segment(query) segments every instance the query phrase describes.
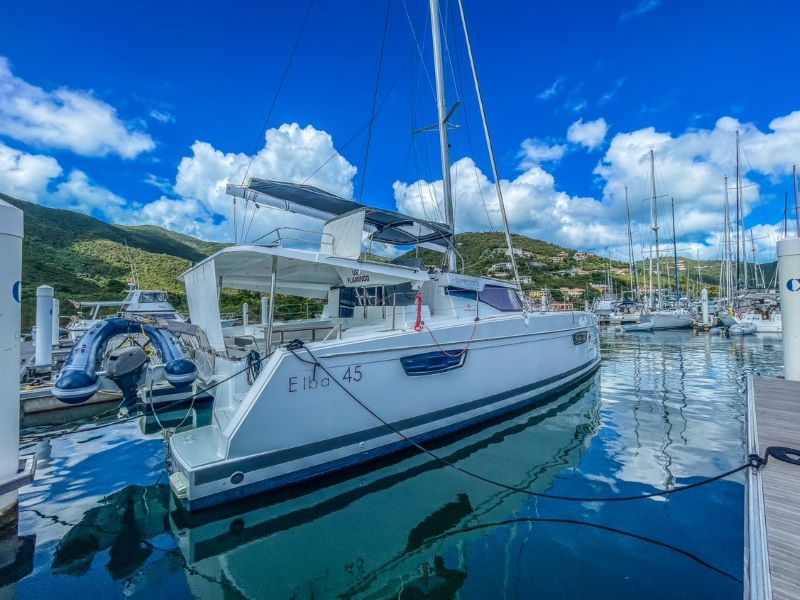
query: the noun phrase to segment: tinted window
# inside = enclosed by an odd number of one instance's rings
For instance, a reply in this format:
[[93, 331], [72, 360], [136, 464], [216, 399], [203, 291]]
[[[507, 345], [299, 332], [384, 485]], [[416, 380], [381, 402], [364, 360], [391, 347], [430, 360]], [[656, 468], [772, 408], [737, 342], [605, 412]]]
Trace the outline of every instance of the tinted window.
[[150, 292], [146, 293], [141, 293], [139, 299], [139, 303], [152, 303], [167, 302], [168, 298], [166, 292]]
[[[519, 297], [514, 289], [488, 285], [479, 293], [479, 301], [493, 307], [501, 311], [522, 311], [522, 305]], [[448, 287], [447, 290], [449, 295], [470, 299], [475, 299], [476, 292], [471, 290], [466, 290], [452, 287]]]
[[354, 315], [354, 307], [358, 305], [355, 288], [340, 288], [339, 293], [339, 318], [352, 318]]
[[383, 287], [373, 286], [374, 287], [356, 288], [349, 288], [345, 287], [339, 288], [340, 293], [339, 298], [339, 318], [350, 318], [354, 317], [354, 308], [358, 306], [382, 306], [384, 295]]

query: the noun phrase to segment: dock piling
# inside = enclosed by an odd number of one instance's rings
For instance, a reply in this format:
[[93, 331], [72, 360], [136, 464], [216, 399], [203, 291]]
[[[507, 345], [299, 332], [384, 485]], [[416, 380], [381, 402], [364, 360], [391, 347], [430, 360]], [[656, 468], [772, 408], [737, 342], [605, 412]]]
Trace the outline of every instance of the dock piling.
[[782, 323], [783, 351], [785, 376], [786, 380], [800, 381], [800, 238], [786, 238], [777, 242], [778, 272], [781, 279], [780, 288], [780, 300]]
[[35, 355], [35, 367], [40, 368], [50, 367], [52, 364], [52, 330], [54, 289], [51, 286], [45, 285], [37, 287], [36, 318]]
[[52, 335], [51, 342], [53, 348], [58, 348], [60, 345], [59, 341], [60, 339], [60, 303], [58, 299], [54, 297], [52, 301]]

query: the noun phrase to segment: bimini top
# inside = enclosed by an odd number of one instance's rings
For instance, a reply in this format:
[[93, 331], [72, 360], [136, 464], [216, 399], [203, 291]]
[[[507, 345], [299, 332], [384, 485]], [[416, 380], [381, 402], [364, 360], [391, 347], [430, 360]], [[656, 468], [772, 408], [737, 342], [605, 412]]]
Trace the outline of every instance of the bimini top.
[[218, 287], [258, 291], [269, 291], [273, 261], [276, 269], [276, 291], [281, 294], [288, 294], [312, 298], [326, 298], [329, 290], [335, 287], [363, 287], [409, 283], [416, 289], [431, 278], [424, 269], [391, 264], [345, 258], [314, 251], [289, 248], [256, 246], [231, 246], [217, 252], [180, 275], [178, 279], [184, 282], [190, 295], [189, 282], [203, 283], [214, 290]]
[[251, 178], [246, 186], [227, 184], [227, 193], [235, 197], [244, 198], [258, 205], [263, 205], [324, 220], [335, 219], [349, 213], [364, 211], [364, 228], [368, 230], [373, 241], [396, 245], [429, 245], [447, 247], [453, 234], [452, 229], [446, 224], [419, 219], [388, 210], [371, 207], [354, 201], [345, 199], [315, 187], [306, 185], [255, 178]]

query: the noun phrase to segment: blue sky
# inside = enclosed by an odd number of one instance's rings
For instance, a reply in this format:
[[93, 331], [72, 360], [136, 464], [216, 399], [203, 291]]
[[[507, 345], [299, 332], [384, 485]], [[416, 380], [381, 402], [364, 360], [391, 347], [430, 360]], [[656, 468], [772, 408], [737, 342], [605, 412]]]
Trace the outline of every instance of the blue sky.
[[[250, 174], [303, 181], [337, 149], [339, 154], [309, 182], [373, 204], [436, 216], [439, 172], [435, 134], [410, 135], [410, 130], [436, 120], [426, 70], [431, 73], [427, 1], [392, 0], [375, 125], [364, 174], [365, 131], [347, 143], [369, 121], [387, 4], [381, 1], [314, 1], [294, 59], [267, 126], [275, 133], [266, 147], [260, 132], [309, 3], [132, 3], [82, 2], [79, 7], [53, 2], [14, 3], [5, 7], [0, 33], [0, 191], [53, 206], [64, 206], [122, 223], [153, 222], [207, 238], [231, 239], [230, 210], [220, 189], [224, 181], [240, 179], [248, 155], [259, 150]], [[556, 3], [464, 0], [514, 230], [563, 244], [619, 254], [624, 244], [624, 185], [628, 185], [639, 248], [647, 240], [647, 150], [656, 148], [659, 193], [675, 196], [679, 237], [685, 253], [715, 256], [722, 218], [723, 174], [733, 175], [733, 129], [742, 129], [746, 211], [763, 260], [769, 257], [781, 226], [784, 190], [791, 192], [790, 165], [800, 157], [800, 103], [792, 47], [795, 31], [791, 3], [642, 1]], [[441, 0], [448, 42], [448, 97], [462, 101], [451, 137], [457, 196], [457, 225], [461, 230], [489, 229], [484, 201], [495, 229], [500, 222], [454, 0]], [[258, 227], [293, 221], [276, 213], [259, 216]], [[423, 48], [416, 49], [409, 19]]]

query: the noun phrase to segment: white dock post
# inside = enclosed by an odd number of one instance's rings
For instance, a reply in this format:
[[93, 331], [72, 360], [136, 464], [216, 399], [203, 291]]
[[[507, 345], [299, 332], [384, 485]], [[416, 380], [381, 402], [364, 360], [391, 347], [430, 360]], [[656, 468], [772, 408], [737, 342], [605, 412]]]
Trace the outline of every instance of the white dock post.
[[243, 303], [242, 308], [242, 315], [243, 325], [246, 326], [249, 324], [249, 307], [248, 303]]
[[36, 320], [35, 367], [48, 367], [52, 365], [52, 313], [54, 289], [46, 285], [42, 285], [37, 288]]
[[261, 324], [266, 326], [268, 322], [269, 304], [269, 299], [265, 296], [261, 296]]
[[778, 272], [781, 276], [780, 293], [784, 365], [785, 377], [788, 380], [800, 381], [800, 238], [786, 238], [777, 242]]
[[702, 325], [710, 325], [709, 312], [708, 291], [706, 287], [701, 290], [701, 301]]
[[[23, 215], [22, 211], [0, 199], [0, 255], [3, 259], [0, 263], [0, 343], [0, 436], [0, 481], [4, 482], [16, 476], [19, 469], [19, 429], [20, 407], [19, 383], [21, 316], [20, 306], [23, 223]], [[0, 495], [0, 517], [16, 506], [18, 493], [14, 490]]]
[[[33, 455], [19, 458], [19, 428], [20, 406], [19, 383], [21, 312], [20, 308], [23, 225], [23, 212], [10, 204], [0, 200], [0, 256], [4, 257], [0, 265], [0, 491], [0, 569], [9, 573], [30, 572], [33, 567], [31, 557], [33, 552], [34, 536], [19, 536], [18, 525], [18, 489], [32, 481], [35, 474], [36, 459]], [[14, 583], [0, 590], [0, 598], [16, 597]]]
[[60, 331], [60, 303], [58, 299], [54, 297], [52, 303], [52, 345], [55, 349], [59, 347]]

